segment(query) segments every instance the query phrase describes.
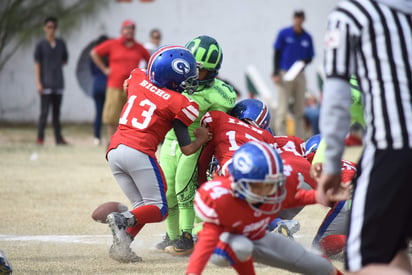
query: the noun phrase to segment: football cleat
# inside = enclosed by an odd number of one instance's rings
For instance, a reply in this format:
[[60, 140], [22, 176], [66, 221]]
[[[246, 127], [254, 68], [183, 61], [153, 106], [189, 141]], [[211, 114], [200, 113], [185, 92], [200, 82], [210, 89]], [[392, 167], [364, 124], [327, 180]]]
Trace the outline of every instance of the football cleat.
[[278, 223], [278, 225], [277, 232], [291, 239], [295, 239], [293, 238], [293, 234], [294, 234], [300, 230], [300, 224], [298, 221], [294, 220], [283, 220]]
[[163, 251], [165, 251], [166, 248], [173, 245], [174, 241], [170, 240], [169, 235], [166, 233], [163, 239], [163, 241], [155, 245], [156, 249]]
[[110, 258], [111, 258], [121, 263], [141, 262], [143, 261], [141, 257], [137, 256], [135, 252], [132, 251], [130, 247], [128, 247], [125, 249], [120, 249], [120, 247], [113, 244], [110, 248], [109, 253]]
[[169, 246], [165, 248], [165, 251], [173, 255], [178, 256], [186, 256], [191, 254], [193, 250], [194, 246], [194, 242], [192, 234], [188, 232], [183, 232], [179, 239], [173, 242], [173, 245]]
[[[131, 236], [126, 232], [127, 227], [134, 226], [135, 222], [134, 216], [129, 212], [125, 212], [121, 213], [114, 212], [107, 216], [107, 222], [112, 232], [113, 238], [113, 243], [109, 251], [109, 256], [113, 259], [120, 262], [124, 263], [131, 262], [138, 262], [142, 259], [139, 257], [131, 250], [130, 245], [133, 240]], [[125, 215], [131, 216], [127, 218]]]
[[0, 250], [0, 274], [5, 275], [12, 274], [12, 267], [7, 258], [4, 252]]

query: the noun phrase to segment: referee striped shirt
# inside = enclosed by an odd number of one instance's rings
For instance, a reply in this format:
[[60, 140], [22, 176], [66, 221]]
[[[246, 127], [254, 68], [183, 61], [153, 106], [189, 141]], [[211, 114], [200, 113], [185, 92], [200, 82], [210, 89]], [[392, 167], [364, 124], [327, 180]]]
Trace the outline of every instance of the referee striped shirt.
[[365, 138], [366, 142], [372, 142], [377, 149], [391, 149], [412, 148], [412, 16], [410, 11], [392, 8], [377, 1], [364, 0], [356, 1], [342, 1], [330, 15], [328, 21], [327, 33], [325, 37], [324, 68], [327, 77], [341, 78], [347, 80], [353, 75], [357, 76], [363, 95], [365, 118], [367, 126]]

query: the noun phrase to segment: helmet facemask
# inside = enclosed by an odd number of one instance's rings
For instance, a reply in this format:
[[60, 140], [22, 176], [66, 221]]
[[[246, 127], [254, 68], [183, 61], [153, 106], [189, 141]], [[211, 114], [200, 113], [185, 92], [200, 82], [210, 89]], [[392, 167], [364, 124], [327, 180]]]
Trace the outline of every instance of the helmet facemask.
[[184, 91], [190, 95], [194, 93], [197, 89], [199, 85], [199, 83], [198, 76], [190, 76], [192, 77], [188, 77], [185, 81], [181, 82], [179, 86], [182, 91]]
[[[241, 179], [234, 182], [233, 187], [236, 196], [243, 199], [256, 211], [260, 212], [264, 214], [271, 214], [275, 213], [279, 211], [282, 203], [286, 195], [285, 182], [285, 176], [282, 174], [278, 174], [267, 177], [264, 181], [253, 181], [249, 179]], [[257, 194], [253, 191], [253, 185], [260, 184], [259, 183], [273, 186], [265, 195]], [[272, 207], [268, 209], [260, 209], [261, 204], [272, 205]]]
[[232, 189], [235, 196], [246, 201], [254, 210], [266, 214], [272, 214], [280, 210], [282, 202], [286, 195], [285, 183], [286, 179], [283, 170], [283, 160], [271, 145], [264, 142], [254, 141], [250, 141], [240, 146], [234, 154], [231, 162], [228, 166], [228, 170], [233, 179]]

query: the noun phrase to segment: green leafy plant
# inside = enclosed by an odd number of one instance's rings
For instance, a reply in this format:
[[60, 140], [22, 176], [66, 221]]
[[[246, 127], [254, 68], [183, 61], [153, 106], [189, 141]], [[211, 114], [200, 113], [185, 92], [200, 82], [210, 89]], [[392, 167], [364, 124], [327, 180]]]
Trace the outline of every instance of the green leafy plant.
[[19, 48], [30, 45], [32, 45], [34, 39], [37, 39], [43, 35], [43, 30], [42, 28], [44, 19], [48, 16], [56, 16], [59, 20], [59, 30], [66, 35], [70, 35], [73, 31], [77, 30], [80, 23], [86, 20], [91, 20], [98, 11], [107, 7], [110, 0], [0, 0], [0, 72], [7, 62]]

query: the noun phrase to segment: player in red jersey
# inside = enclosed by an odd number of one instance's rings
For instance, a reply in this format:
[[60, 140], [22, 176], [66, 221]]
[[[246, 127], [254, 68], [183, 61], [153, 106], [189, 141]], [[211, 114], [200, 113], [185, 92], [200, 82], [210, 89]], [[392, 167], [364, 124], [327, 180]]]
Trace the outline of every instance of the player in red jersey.
[[[286, 186], [288, 190], [287, 197], [285, 201], [286, 205], [297, 202], [302, 206], [316, 203], [313, 189], [316, 189], [316, 183], [309, 175], [310, 164], [303, 156], [304, 150], [303, 146], [304, 142], [301, 138], [292, 136], [274, 136], [267, 129], [270, 119], [270, 113], [266, 105], [262, 102], [256, 99], [246, 99], [237, 103], [230, 113], [231, 115], [217, 111], [209, 112], [205, 114], [201, 121], [203, 126], [208, 127], [209, 131], [213, 134], [213, 138], [206, 146], [202, 153], [199, 165], [199, 182], [202, 183], [206, 181], [206, 175], [207, 165], [213, 154], [222, 170], [218, 171], [223, 175], [227, 173], [226, 169], [232, 158], [234, 152], [243, 144], [252, 140], [256, 140], [263, 141], [275, 147], [278, 153], [285, 154], [287, 162], [286, 170], [289, 175]], [[303, 206], [298, 208], [283, 210], [279, 216], [282, 219], [289, 220], [302, 210]], [[268, 227], [272, 230], [277, 227], [282, 220], [278, 219]], [[286, 235], [290, 236], [299, 229], [298, 221], [294, 221], [296, 227], [292, 232], [288, 231]]]
[[[325, 255], [329, 257], [338, 254], [343, 251], [346, 242], [348, 221], [350, 212], [351, 200], [345, 200], [336, 202], [333, 204], [323, 220], [312, 243], [313, 246], [321, 251]], [[341, 160], [341, 180], [343, 184], [350, 185], [356, 173], [356, 163], [345, 160]]]
[[199, 166], [199, 183], [206, 181], [206, 163], [209, 163], [213, 154], [222, 170], [221, 173], [225, 174], [225, 169], [234, 152], [241, 145], [248, 141], [255, 140], [264, 141], [274, 146], [278, 152], [291, 152], [298, 156], [304, 156], [304, 140], [298, 137], [292, 136], [273, 136], [271, 131], [268, 127], [271, 116], [270, 112], [266, 104], [259, 100], [255, 99], [245, 99], [237, 103], [231, 111], [229, 115], [218, 112], [210, 112], [205, 114], [201, 121], [202, 125], [209, 128], [210, 132], [214, 133], [214, 138], [203, 150]]
[[[343, 251], [346, 242], [348, 222], [351, 201], [350, 199], [336, 202], [331, 205], [331, 208], [325, 216], [316, 234], [312, 243], [313, 247], [317, 248], [325, 255], [329, 257], [338, 254]], [[321, 135], [320, 134], [310, 137], [305, 143], [306, 158], [311, 162], [313, 166], [317, 166], [322, 170], [322, 163], [317, 160], [313, 161], [314, 156], [317, 152], [321, 139]], [[343, 186], [350, 186], [353, 179], [356, 173], [356, 163], [346, 160], [341, 160], [341, 181]], [[323, 154], [322, 148], [318, 154]]]
[[[227, 166], [230, 162], [235, 151], [243, 144], [249, 141], [256, 140], [265, 141], [266, 143], [273, 144], [276, 140], [270, 132], [262, 128], [256, 127], [241, 120], [221, 111], [210, 111], [204, 115], [201, 121], [201, 125], [208, 128], [211, 133], [213, 133], [213, 138], [206, 146], [206, 147], [202, 153], [201, 159], [207, 160], [207, 164], [211, 159], [212, 155], [214, 155], [220, 165], [222, 174], [225, 175]], [[203, 167], [200, 172], [203, 176], [200, 182], [204, 182], [205, 169]]]
[[277, 152], [281, 153], [282, 152], [288, 152], [292, 153], [297, 156], [304, 156], [305, 154], [304, 147], [305, 141], [302, 139], [296, 136], [275, 136], [275, 143]]
[[200, 274], [205, 267], [210, 257], [212, 262], [218, 265], [231, 265], [238, 273], [251, 275], [255, 274], [253, 261], [274, 267], [305, 274], [336, 274], [336, 270], [328, 260], [306, 250], [298, 243], [279, 234], [271, 234], [266, 229], [270, 221], [274, 219], [281, 208], [282, 203], [286, 195], [283, 161], [273, 147], [263, 142], [252, 141], [244, 144], [234, 153], [232, 163], [228, 166], [230, 177], [217, 177], [213, 180], [205, 183], [198, 189], [195, 200], [195, 208], [197, 215], [204, 220], [204, 225], [189, 261], [185, 274]]
[[109, 252], [110, 257], [120, 262], [137, 262], [142, 260], [130, 248], [131, 242], [146, 223], [160, 222], [166, 218], [168, 210], [165, 194], [166, 186], [163, 173], [156, 159], [155, 152], [165, 135], [171, 128], [175, 130], [179, 144], [183, 153], [188, 155], [197, 151], [202, 145], [208, 141], [208, 131], [205, 127], [194, 130], [196, 138], [192, 143], [187, 128], [198, 116], [198, 105], [179, 93], [185, 90], [192, 93], [197, 87], [197, 71], [196, 62], [191, 52], [181, 46], [166, 46], [153, 53], [149, 61], [147, 71], [136, 69], [132, 72], [125, 85], [128, 99], [122, 110], [118, 128], [112, 138], [107, 151], [107, 159], [113, 174], [121, 189], [130, 200], [133, 210], [120, 213], [115, 212], [108, 215], [107, 220], [113, 234], [113, 243]]

